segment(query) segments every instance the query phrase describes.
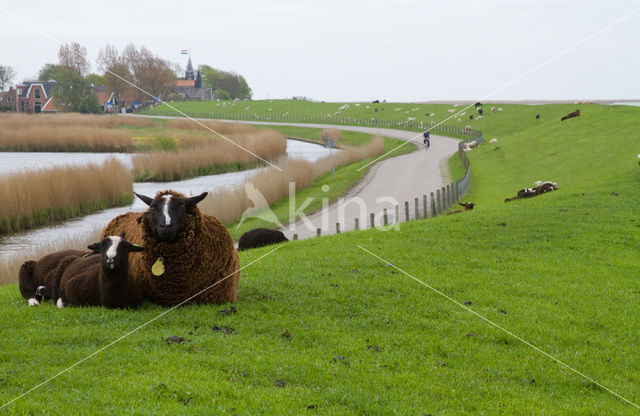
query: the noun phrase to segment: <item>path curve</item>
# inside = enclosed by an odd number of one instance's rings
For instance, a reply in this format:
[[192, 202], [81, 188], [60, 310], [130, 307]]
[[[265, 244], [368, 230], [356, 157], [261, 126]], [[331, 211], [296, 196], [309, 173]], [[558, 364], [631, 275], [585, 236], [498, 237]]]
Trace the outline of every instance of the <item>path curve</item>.
[[[404, 220], [404, 202], [408, 200], [413, 214], [414, 199], [419, 198], [422, 205], [422, 195], [427, 195], [444, 186], [443, 174], [446, 170], [446, 162], [458, 149], [459, 140], [443, 136], [431, 135], [431, 145], [428, 151], [423, 148], [421, 133], [402, 130], [370, 127], [318, 124], [266, 122], [258, 121], [219, 120], [217, 121], [262, 125], [282, 125], [313, 128], [334, 128], [390, 137], [406, 141], [415, 140], [405, 145], [417, 147], [415, 151], [375, 163], [361, 181], [336, 202], [311, 215], [304, 216], [281, 229], [290, 240], [295, 233], [300, 238], [315, 236], [317, 227], [321, 229], [323, 235], [336, 233], [336, 222], [341, 223], [341, 231], [354, 230], [355, 218], [359, 219], [360, 229], [369, 228], [369, 214], [374, 213], [377, 225], [381, 224], [383, 209], [387, 209], [390, 225], [395, 221], [395, 205], [400, 205], [400, 217]], [[140, 117], [175, 118], [185, 119], [183, 117], [157, 116], [147, 116], [135, 115]], [[297, 207], [305, 201], [296, 201]], [[199, 121], [208, 121], [212, 119], [195, 119]]]

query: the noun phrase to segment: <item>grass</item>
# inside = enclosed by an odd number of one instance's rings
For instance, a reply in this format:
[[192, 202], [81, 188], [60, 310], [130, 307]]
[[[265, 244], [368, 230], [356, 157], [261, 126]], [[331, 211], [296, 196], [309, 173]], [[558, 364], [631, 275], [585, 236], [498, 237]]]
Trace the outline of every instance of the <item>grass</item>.
[[0, 178], [0, 233], [7, 233], [32, 228], [55, 221], [66, 219], [109, 207], [131, 204], [132, 200], [132, 178], [127, 168], [116, 159], [110, 159], [99, 166], [91, 164], [87, 166], [55, 168], [39, 171], [11, 174]]
[[[468, 153], [473, 170], [469, 199], [479, 204], [471, 212], [402, 224], [400, 231], [371, 230], [287, 243], [274, 253], [251, 265], [271, 247], [241, 252], [242, 273], [236, 314], [218, 314], [229, 306], [184, 306], [166, 315], [9, 406], [8, 411], [18, 414], [41, 413], [95, 414], [99, 413], [332, 414], [637, 414], [637, 409], [518, 341], [358, 248], [364, 247], [482, 315], [635, 403], [639, 403], [640, 366], [638, 320], [640, 289], [636, 275], [640, 229], [638, 221], [640, 170], [637, 164], [640, 108], [581, 105], [582, 116], [560, 123], [560, 116], [575, 110], [575, 106], [502, 106], [504, 111], [480, 121], [486, 138], [498, 137], [496, 145], [485, 144]], [[167, 310], [147, 303], [138, 311], [110, 311], [98, 308], [56, 310], [51, 304], [29, 309], [14, 285], [0, 287], [2, 315], [0, 361], [0, 400], [6, 402]], [[536, 180], [554, 180], [561, 188], [555, 192], [506, 204], [502, 200]], [[174, 334], [186, 339], [180, 344], [163, 341]]]

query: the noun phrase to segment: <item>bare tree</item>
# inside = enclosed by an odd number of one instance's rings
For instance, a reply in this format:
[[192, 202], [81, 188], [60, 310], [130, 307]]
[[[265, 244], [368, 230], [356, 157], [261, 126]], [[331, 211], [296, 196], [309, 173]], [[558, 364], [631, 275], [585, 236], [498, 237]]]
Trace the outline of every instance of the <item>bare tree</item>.
[[61, 45], [58, 53], [59, 61], [59, 66], [70, 69], [84, 76], [89, 73], [90, 68], [90, 64], [86, 56], [88, 50], [77, 42], [71, 42], [73, 43]]
[[134, 44], [129, 44], [122, 53], [123, 60], [127, 63], [135, 85], [156, 97], [162, 94], [167, 88], [175, 85], [176, 77], [175, 73], [171, 70], [171, 64], [155, 55], [148, 49], [143, 46], [138, 50]]
[[134, 81], [128, 65], [123, 56], [120, 56], [118, 50], [114, 46], [107, 44], [104, 48], [100, 50], [97, 61], [100, 68], [104, 70], [104, 79], [106, 88], [113, 93], [119, 99], [124, 93], [132, 88], [129, 83]]
[[15, 70], [10, 66], [0, 65], [0, 92], [4, 92], [6, 87], [12, 82], [16, 75]]

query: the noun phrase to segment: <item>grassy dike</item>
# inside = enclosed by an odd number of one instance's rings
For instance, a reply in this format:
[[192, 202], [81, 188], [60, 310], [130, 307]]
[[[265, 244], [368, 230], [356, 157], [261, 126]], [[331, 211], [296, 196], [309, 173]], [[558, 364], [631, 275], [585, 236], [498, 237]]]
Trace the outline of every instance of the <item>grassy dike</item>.
[[[637, 414], [637, 409], [440, 296], [359, 248], [372, 252], [583, 373], [636, 404], [640, 401], [640, 373], [637, 263], [640, 234], [638, 214], [640, 171], [637, 162], [639, 109], [624, 107], [580, 106], [583, 116], [560, 123], [559, 117], [576, 106], [505, 106], [499, 118], [481, 120], [486, 138], [498, 137], [497, 145], [485, 145], [471, 151], [472, 185], [468, 198], [479, 204], [472, 212], [401, 224], [400, 232], [371, 230], [288, 243], [250, 266], [272, 247], [241, 252], [242, 274], [235, 313], [219, 314], [229, 306], [181, 306], [2, 410], [10, 414], [98, 414], [103, 412], [138, 414], [450, 414]], [[147, 303], [137, 311], [112, 311], [96, 308], [56, 310], [51, 304], [29, 309], [14, 285], [1, 287], [0, 402], [6, 402], [167, 310]], [[506, 204], [502, 200], [538, 179], [558, 181], [559, 191]], [[165, 341], [173, 334], [185, 339], [180, 343]]]

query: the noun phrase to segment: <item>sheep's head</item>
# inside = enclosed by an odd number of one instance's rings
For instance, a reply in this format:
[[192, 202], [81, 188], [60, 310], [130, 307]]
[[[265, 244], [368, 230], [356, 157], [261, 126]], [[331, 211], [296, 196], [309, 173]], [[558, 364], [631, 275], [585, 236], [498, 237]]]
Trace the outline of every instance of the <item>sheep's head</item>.
[[101, 266], [104, 271], [117, 271], [127, 267], [128, 263], [128, 253], [133, 252], [138, 252], [143, 250], [143, 248], [137, 245], [132, 244], [124, 239], [125, 232], [123, 231], [120, 236], [109, 236], [105, 238], [100, 242], [89, 245], [88, 248], [92, 250], [92, 254], [100, 254], [101, 258]]
[[465, 208], [465, 210], [472, 210], [474, 208], [475, 204], [472, 202], [467, 202], [465, 203], [457, 203], [461, 206]]
[[150, 214], [153, 231], [160, 240], [167, 242], [173, 242], [179, 237], [184, 228], [186, 215], [193, 214], [194, 209], [198, 203], [206, 197], [208, 193], [205, 192], [200, 195], [188, 198], [174, 192], [167, 191], [160, 192], [153, 198], [135, 193], [135, 195], [149, 206], [148, 213]]

